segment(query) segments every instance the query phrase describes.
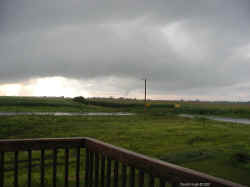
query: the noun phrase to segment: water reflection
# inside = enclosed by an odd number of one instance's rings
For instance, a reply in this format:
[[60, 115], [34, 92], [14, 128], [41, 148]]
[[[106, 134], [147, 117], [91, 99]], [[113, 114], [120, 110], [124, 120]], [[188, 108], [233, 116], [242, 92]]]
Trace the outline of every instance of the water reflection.
[[9, 116], [26, 115], [44, 115], [61, 116], [127, 116], [134, 115], [134, 113], [114, 112], [116, 113], [97, 112], [88, 112], [84, 113], [72, 112], [0, 112], [0, 116]]
[[199, 115], [185, 114], [181, 114], [178, 116], [190, 118], [200, 117], [212, 120], [227, 122], [229, 122], [241, 124], [250, 124], [250, 120], [248, 119], [238, 118], [234, 119], [236, 118], [223, 117], [209, 116], [203, 115]]

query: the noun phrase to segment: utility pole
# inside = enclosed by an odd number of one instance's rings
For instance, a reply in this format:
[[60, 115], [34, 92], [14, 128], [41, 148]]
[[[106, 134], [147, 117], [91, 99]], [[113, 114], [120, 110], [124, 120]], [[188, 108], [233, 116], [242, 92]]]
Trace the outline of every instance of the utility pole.
[[145, 78], [141, 80], [144, 80], [145, 85], [145, 89], [144, 102], [144, 111], [146, 111], [146, 106], [147, 108], [146, 104], [146, 101], [147, 97], [146, 99], [147, 89], [146, 91], [147, 87], [147, 84], [146, 86], [147, 80], [147, 78]]
[[146, 107], [146, 83], [147, 79], [146, 78], [144, 79], [145, 83], [145, 94], [144, 103]]

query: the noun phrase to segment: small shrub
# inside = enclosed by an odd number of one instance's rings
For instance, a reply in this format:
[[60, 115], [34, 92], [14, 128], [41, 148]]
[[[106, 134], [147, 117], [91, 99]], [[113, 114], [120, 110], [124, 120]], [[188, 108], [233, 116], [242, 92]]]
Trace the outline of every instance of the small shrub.
[[250, 154], [246, 152], [239, 152], [234, 154], [233, 154], [231, 158], [231, 163], [234, 167], [248, 169], [250, 172]]
[[203, 142], [208, 141], [208, 139], [204, 137], [198, 136], [196, 136], [192, 138], [187, 141], [188, 144], [193, 145], [195, 143], [199, 142]]
[[85, 97], [79, 96], [78, 97], [74, 97], [73, 100], [73, 101], [83, 103], [87, 103], [87, 99], [83, 98]]
[[213, 157], [213, 153], [212, 152], [202, 151], [186, 151], [188, 152], [171, 153], [164, 157], [161, 157], [160, 159], [168, 162], [176, 164], [180, 164], [184, 163], [191, 162], [199, 160], [204, 160]]
[[240, 152], [241, 153], [237, 153], [233, 155], [233, 159], [234, 159], [238, 162], [245, 163], [250, 162], [250, 155], [246, 153]]

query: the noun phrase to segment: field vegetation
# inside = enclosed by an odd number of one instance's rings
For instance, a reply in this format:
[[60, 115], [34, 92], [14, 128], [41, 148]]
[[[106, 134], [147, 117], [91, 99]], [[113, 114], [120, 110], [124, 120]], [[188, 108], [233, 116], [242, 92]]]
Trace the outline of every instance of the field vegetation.
[[[250, 105], [247, 103], [217, 103], [158, 101], [151, 101], [149, 106], [145, 111], [143, 101], [119, 99], [87, 99], [75, 101], [70, 98], [0, 97], [0, 111], [51, 111], [74, 112], [116, 112], [120, 111], [125, 112], [134, 112], [138, 115], [128, 116], [19, 116], [0, 116], [0, 139], [29, 138], [81, 137], [86, 136], [91, 137], [137, 152], [199, 171], [246, 185], [250, 185], [250, 181], [249, 177], [250, 171], [250, 125], [244, 125], [206, 120], [200, 118], [188, 119], [180, 117], [176, 114], [185, 113], [206, 114], [239, 117], [249, 117]], [[39, 183], [39, 167], [37, 167], [37, 177], [34, 177], [34, 184]], [[5, 175], [10, 176], [14, 173], [10, 171]], [[74, 179], [72, 175], [70, 183], [74, 184]], [[63, 181], [63, 177], [59, 177], [58, 181]], [[14, 156], [9, 156], [10, 161]], [[75, 173], [70, 171], [70, 176]], [[174, 104], [180, 104], [179, 108]], [[20, 179], [24, 181], [25, 176]], [[12, 183], [11, 179], [7, 182]], [[71, 156], [75, 154], [72, 151]], [[102, 103], [110, 103], [107, 105]]]

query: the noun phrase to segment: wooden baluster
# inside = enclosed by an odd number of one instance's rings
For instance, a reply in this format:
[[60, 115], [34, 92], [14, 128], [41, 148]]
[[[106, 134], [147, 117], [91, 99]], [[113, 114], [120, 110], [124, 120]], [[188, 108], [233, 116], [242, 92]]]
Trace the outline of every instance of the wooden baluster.
[[178, 184], [180, 183], [176, 182], [173, 182], [171, 186], [174, 187], [178, 187], [179, 185]]
[[99, 157], [98, 153], [95, 153], [95, 187], [98, 187], [99, 185]]
[[0, 155], [0, 187], [4, 187], [4, 152], [1, 152]]
[[56, 183], [57, 171], [57, 149], [54, 149], [53, 152], [53, 187], [56, 187]]
[[139, 175], [139, 187], [144, 187], [144, 172], [140, 170]]
[[80, 183], [79, 177], [80, 175], [80, 147], [77, 147], [76, 152], [76, 187], [79, 187]]
[[101, 187], [104, 187], [105, 181], [105, 156], [102, 156], [101, 161]]
[[68, 173], [69, 159], [69, 149], [67, 148], [65, 148], [65, 173], [64, 186], [67, 187], [68, 187]]
[[14, 186], [17, 187], [18, 187], [18, 151], [15, 152], [14, 161]]
[[160, 179], [160, 187], [165, 187], [165, 181], [162, 179]]
[[86, 151], [85, 164], [85, 186], [88, 187], [89, 187], [89, 151], [86, 147]]
[[115, 161], [114, 168], [114, 187], [118, 187], [118, 180], [119, 172], [118, 174], [119, 170], [119, 162], [117, 161]]
[[90, 163], [89, 174], [89, 187], [92, 187], [93, 183], [93, 167], [94, 157], [94, 153], [92, 152], [90, 152], [90, 161], [89, 165]]
[[107, 164], [107, 187], [110, 187], [111, 183], [111, 159], [109, 158], [106, 160], [108, 161]]
[[28, 187], [31, 187], [31, 180], [32, 166], [32, 150], [28, 150]]
[[40, 166], [40, 183], [41, 187], [44, 187], [44, 152], [45, 152], [43, 148], [41, 151]]
[[135, 168], [134, 167], [130, 167], [130, 187], [134, 187], [135, 185]]
[[156, 186], [153, 184], [155, 184], [154, 179], [155, 178], [151, 175], [150, 174], [149, 181], [149, 185], [147, 186], [152, 187]]
[[122, 167], [122, 187], [126, 187], [127, 181], [127, 168], [125, 164], [123, 164]]

